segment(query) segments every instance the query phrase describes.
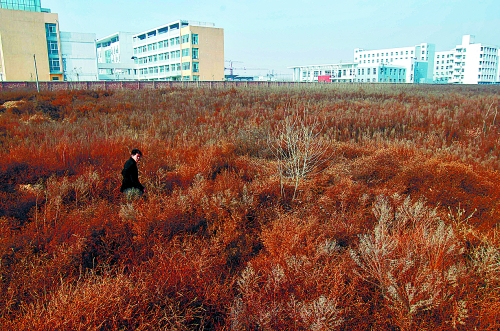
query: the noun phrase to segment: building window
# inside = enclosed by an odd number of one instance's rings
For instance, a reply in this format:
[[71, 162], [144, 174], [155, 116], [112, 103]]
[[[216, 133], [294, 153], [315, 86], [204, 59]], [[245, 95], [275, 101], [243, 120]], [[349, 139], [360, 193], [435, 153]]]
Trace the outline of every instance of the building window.
[[194, 59], [198, 59], [199, 57], [199, 49], [197, 48], [193, 48], [192, 51], [192, 58]]
[[57, 55], [59, 54], [58, 49], [58, 45], [57, 41], [53, 41], [49, 40], [48, 42], [47, 40], [48, 54], [51, 55]]
[[57, 27], [55, 23], [47, 23], [45, 24], [46, 30], [46, 37], [57, 37]]
[[195, 72], [199, 72], [199, 63], [197, 62], [193, 62], [193, 70], [191, 71]]
[[182, 43], [188, 43], [189, 41], [189, 34], [185, 34], [187, 35], [183, 35], [182, 38]]
[[49, 64], [50, 72], [61, 72], [60, 63], [59, 59], [49, 59]]
[[197, 45], [199, 43], [198, 34], [192, 34], [192, 43], [193, 45]]
[[185, 57], [189, 56], [190, 50], [189, 48], [184, 48], [186, 49], [182, 49], [182, 56]]

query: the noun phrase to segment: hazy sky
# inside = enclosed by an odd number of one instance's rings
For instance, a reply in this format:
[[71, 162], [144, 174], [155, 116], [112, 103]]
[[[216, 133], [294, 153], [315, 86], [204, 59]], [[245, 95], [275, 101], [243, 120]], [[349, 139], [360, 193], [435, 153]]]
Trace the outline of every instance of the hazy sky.
[[250, 69], [263, 68], [278, 74], [291, 74], [290, 66], [301, 65], [352, 62], [354, 48], [374, 49], [410, 46], [424, 42], [435, 43], [437, 51], [448, 50], [460, 43], [463, 34], [474, 34], [476, 42], [500, 46], [500, 0], [317, 0], [311, 1], [289, 0], [123, 0], [42, 0], [42, 6], [58, 13], [61, 31], [95, 33], [98, 39], [119, 31], [138, 33], [180, 19], [215, 23], [216, 27], [224, 28], [225, 48], [225, 60], [235, 61], [232, 67], [247, 68], [246, 72], [240, 69], [234, 73], [252, 75], [262, 71]]

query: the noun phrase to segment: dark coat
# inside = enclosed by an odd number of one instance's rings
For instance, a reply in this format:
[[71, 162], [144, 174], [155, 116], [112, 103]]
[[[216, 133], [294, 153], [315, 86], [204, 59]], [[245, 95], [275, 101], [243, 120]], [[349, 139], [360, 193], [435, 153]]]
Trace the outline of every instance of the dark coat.
[[122, 192], [130, 188], [136, 188], [143, 192], [145, 187], [139, 182], [138, 175], [138, 169], [136, 161], [132, 157], [131, 159], [127, 160], [121, 173], [123, 177], [122, 184], [120, 190]]

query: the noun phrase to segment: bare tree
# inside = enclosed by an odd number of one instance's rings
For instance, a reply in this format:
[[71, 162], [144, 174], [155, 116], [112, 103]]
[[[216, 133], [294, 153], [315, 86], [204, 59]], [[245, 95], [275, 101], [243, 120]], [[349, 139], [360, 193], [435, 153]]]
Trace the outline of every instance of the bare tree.
[[310, 175], [320, 170], [322, 164], [328, 160], [326, 141], [320, 136], [324, 125], [318, 118], [311, 116], [306, 109], [304, 112], [292, 111], [283, 121], [269, 137], [268, 144], [277, 160], [278, 173], [280, 177], [281, 195], [285, 196], [284, 185], [287, 181], [293, 183], [294, 189], [292, 200], [296, 197], [298, 187], [301, 181], [305, 179]]

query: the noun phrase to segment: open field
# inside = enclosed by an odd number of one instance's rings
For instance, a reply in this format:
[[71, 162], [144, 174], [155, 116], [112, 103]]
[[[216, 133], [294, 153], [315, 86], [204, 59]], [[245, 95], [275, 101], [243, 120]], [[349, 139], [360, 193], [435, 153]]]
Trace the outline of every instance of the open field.
[[[36, 93], [4, 91], [0, 95], [0, 329], [8, 330], [500, 330], [500, 158], [500, 86], [330, 85], [295, 87], [173, 88], [135, 91], [65, 91]], [[141, 182], [148, 188], [144, 198], [129, 201], [120, 195], [121, 170], [133, 147], [145, 152], [139, 166]]]

